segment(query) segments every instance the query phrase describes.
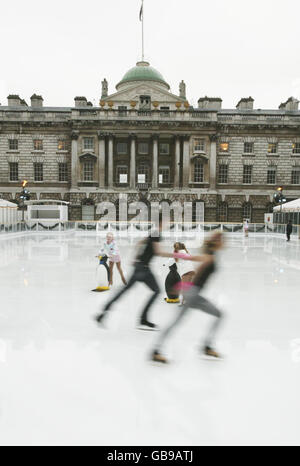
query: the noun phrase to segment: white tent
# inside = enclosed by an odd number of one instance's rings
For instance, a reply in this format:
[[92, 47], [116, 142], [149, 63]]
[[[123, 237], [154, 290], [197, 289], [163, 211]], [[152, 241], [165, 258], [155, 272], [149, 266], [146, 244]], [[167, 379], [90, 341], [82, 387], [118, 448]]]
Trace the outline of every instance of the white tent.
[[0, 200], [0, 224], [10, 225], [15, 224], [17, 223], [19, 218], [18, 211], [18, 206], [15, 204], [11, 202], [1, 199]]
[[298, 199], [293, 201], [292, 201], [282, 205], [283, 206], [277, 206], [274, 208], [274, 212], [300, 212], [300, 199]]

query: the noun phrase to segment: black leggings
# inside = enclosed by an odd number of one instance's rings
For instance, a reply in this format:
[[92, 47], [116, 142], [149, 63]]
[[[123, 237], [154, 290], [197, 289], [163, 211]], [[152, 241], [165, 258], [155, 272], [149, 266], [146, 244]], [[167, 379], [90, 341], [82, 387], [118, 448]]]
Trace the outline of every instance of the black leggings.
[[120, 290], [113, 299], [108, 302], [104, 309], [104, 312], [108, 312], [113, 304], [137, 282], [143, 283], [150, 288], [153, 292], [153, 294], [147, 303], [142, 313], [141, 317], [141, 321], [148, 320], [148, 313], [151, 306], [157, 298], [159, 296], [160, 290], [156, 280], [149, 267], [138, 264], [136, 267], [127, 285]]

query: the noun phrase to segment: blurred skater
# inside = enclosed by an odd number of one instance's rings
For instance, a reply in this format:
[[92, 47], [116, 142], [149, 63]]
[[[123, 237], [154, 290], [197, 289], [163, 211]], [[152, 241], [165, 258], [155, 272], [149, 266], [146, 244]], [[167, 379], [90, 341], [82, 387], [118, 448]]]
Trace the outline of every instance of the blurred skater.
[[190, 309], [197, 309], [208, 314], [212, 315], [215, 319], [211, 327], [205, 340], [203, 350], [205, 355], [215, 358], [221, 357], [213, 347], [213, 340], [222, 320], [222, 313], [209, 301], [203, 297], [201, 293], [210, 276], [216, 271], [216, 260], [215, 255], [218, 250], [222, 249], [224, 245], [222, 233], [218, 232], [213, 234], [210, 239], [206, 240], [203, 247], [203, 255], [197, 256], [185, 256], [178, 253], [177, 257], [195, 262], [201, 262], [197, 269], [192, 283], [190, 283], [190, 288], [185, 293], [185, 303], [175, 321], [166, 329], [161, 334], [151, 357], [153, 361], [161, 363], [167, 363], [168, 361], [162, 353], [162, 348], [165, 341], [170, 335], [173, 330], [180, 324], [184, 316], [187, 315]]
[[142, 312], [140, 319], [140, 329], [149, 330], [155, 330], [158, 328], [154, 323], [150, 322], [148, 317], [150, 309], [154, 302], [159, 297], [160, 289], [155, 277], [150, 268], [150, 264], [154, 256], [172, 257], [172, 254], [163, 253], [160, 249], [159, 244], [161, 240], [162, 222], [162, 218], [160, 215], [158, 230], [155, 234], [151, 235], [146, 239], [140, 243], [138, 253], [135, 260], [133, 273], [126, 287], [116, 294], [114, 298], [107, 303], [100, 315], [96, 317], [96, 321], [100, 324], [102, 324], [105, 317], [114, 303], [122, 297], [124, 293], [131, 289], [137, 282], [144, 283], [152, 292], [152, 296], [151, 296]]
[[244, 222], [244, 233], [246, 238], [248, 238], [249, 234], [249, 223], [247, 219], [245, 219]]
[[289, 220], [287, 225], [286, 232], [287, 238], [287, 242], [290, 242], [291, 236], [293, 229], [293, 225], [291, 221], [292, 220]]
[[106, 242], [104, 243], [100, 252], [98, 256], [107, 255], [109, 259], [109, 286], [113, 286], [113, 273], [114, 265], [116, 264], [119, 273], [122, 281], [124, 285], [128, 285], [126, 280], [122, 269], [120, 253], [112, 233], [108, 233], [106, 238]]

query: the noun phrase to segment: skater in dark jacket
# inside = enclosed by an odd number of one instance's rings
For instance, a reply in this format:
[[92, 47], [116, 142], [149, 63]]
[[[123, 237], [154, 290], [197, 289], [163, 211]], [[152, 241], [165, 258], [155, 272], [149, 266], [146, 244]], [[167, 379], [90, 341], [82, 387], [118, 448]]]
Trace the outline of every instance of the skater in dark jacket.
[[286, 229], [287, 238], [287, 242], [290, 242], [291, 236], [293, 230], [293, 226], [291, 221], [289, 221], [287, 225], [287, 231]]

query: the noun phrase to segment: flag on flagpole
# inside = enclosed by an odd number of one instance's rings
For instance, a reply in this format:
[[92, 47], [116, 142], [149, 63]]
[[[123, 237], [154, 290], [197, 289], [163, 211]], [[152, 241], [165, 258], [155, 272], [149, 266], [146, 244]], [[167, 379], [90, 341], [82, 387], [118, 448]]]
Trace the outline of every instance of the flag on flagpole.
[[142, 1], [142, 3], [139, 16], [140, 21], [144, 20], [143, 19], [143, 0]]

